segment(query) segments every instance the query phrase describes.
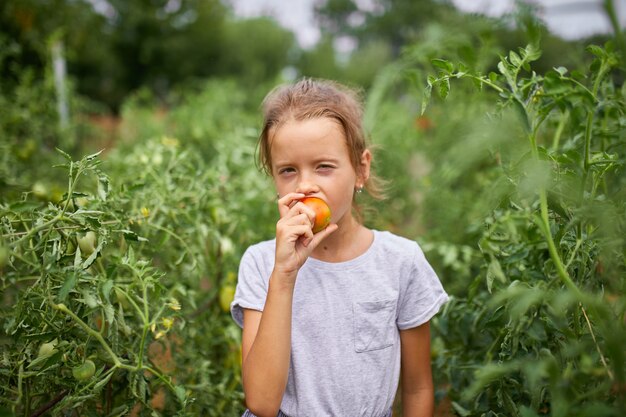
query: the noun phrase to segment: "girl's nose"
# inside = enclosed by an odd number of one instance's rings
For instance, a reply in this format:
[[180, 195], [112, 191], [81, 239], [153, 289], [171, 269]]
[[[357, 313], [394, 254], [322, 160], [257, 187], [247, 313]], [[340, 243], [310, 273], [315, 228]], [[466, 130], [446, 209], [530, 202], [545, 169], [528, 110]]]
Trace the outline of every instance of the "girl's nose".
[[296, 189], [296, 192], [301, 193], [307, 195], [319, 192], [319, 187], [314, 183], [310, 181], [300, 181]]

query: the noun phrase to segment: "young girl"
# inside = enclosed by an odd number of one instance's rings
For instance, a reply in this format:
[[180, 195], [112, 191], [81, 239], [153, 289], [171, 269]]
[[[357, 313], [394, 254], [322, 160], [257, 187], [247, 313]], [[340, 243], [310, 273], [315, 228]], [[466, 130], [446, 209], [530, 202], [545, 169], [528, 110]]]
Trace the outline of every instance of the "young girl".
[[[294, 84], [277, 88], [264, 100], [264, 125], [260, 138], [260, 163], [273, 179], [277, 191], [279, 219], [276, 226], [276, 238], [251, 246], [242, 257], [236, 293], [231, 309], [233, 318], [242, 328], [243, 387], [248, 408], [243, 416], [338, 417], [389, 417], [401, 374], [403, 417], [432, 416], [434, 404], [430, 357], [429, 320], [447, 300], [447, 295], [416, 242], [389, 233], [366, 228], [355, 214], [355, 204], [363, 188], [375, 197], [380, 194], [379, 181], [369, 172], [373, 153], [367, 148], [361, 123], [362, 107], [355, 93], [337, 83], [305, 79]], [[311, 232], [316, 213], [299, 200], [307, 196], [316, 196], [326, 201], [332, 211], [331, 224], [318, 234]]]

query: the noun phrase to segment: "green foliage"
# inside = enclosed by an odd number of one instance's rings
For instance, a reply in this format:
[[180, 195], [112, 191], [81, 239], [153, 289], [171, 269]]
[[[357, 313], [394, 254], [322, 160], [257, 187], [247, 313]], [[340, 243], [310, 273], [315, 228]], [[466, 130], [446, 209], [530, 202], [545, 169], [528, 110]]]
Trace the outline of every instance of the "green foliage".
[[237, 114], [216, 111], [235, 108], [242, 96], [229, 85], [212, 86], [172, 112], [170, 120], [181, 128], [170, 130], [186, 136], [162, 136], [167, 129], [136, 130], [138, 125], [158, 119], [148, 119], [152, 108], [137, 103], [127, 106], [129, 142], [106, 154], [95, 154], [76, 161], [65, 153], [57, 154], [58, 170], [65, 173], [67, 188], [58, 201], [41, 203], [26, 192], [19, 200], [3, 196], [0, 204], [3, 258], [0, 273], [3, 297], [1, 337], [3, 370], [0, 374], [0, 396], [3, 407], [11, 409], [18, 415], [30, 415], [37, 410], [50, 409], [53, 415], [63, 415], [70, 410], [89, 415], [124, 415], [132, 409], [140, 415], [240, 415], [242, 409], [240, 385], [240, 332], [225, 309], [232, 298], [239, 257], [249, 244], [271, 236], [274, 214], [273, 195], [268, 182], [253, 165], [257, 132], [238, 124]]
[[[0, 37], [0, 281], [3, 304], [0, 310], [0, 410], [27, 416], [46, 410], [52, 415], [240, 415], [243, 408], [240, 375], [240, 332], [226, 311], [232, 297], [238, 260], [248, 244], [272, 237], [276, 214], [272, 186], [254, 166], [259, 102], [284, 64], [292, 37], [266, 19], [232, 23], [217, 2], [187, 2], [163, 16], [165, 2], [109, 2], [120, 10], [119, 33], [91, 30], [113, 24], [78, 2], [10, 2], [2, 5], [2, 30], [17, 35]], [[457, 415], [582, 416], [622, 416], [625, 380], [625, 182], [623, 57], [610, 46], [590, 46], [584, 57], [551, 38], [536, 44], [542, 29], [527, 21], [527, 33], [514, 33], [488, 19], [468, 19], [444, 12], [445, 24], [405, 25], [410, 3], [386, 2], [383, 15], [366, 17], [362, 34], [349, 27], [334, 28], [363, 41], [348, 63], [336, 62], [332, 33], [317, 47], [302, 54], [297, 67], [307, 75], [336, 78], [370, 87], [367, 93], [366, 126], [376, 148], [374, 168], [391, 182], [388, 199], [364, 217], [369, 225], [419, 240], [453, 299], [433, 321], [433, 360], [438, 392], [448, 397]], [[89, 76], [78, 81], [112, 95], [104, 101], [119, 102], [125, 94], [108, 87], [120, 81], [139, 88], [121, 105], [116, 148], [87, 152], [94, 130], [80, 121], [87, 105], [71, 93], [74, 118], [66, 130], [59, 129], [55, 93], [47, 66], [48, 40], [63, 36], [74, 70]], [[77, 27], [54, 33], [53, 25], [37, 26], [42, 12], [58, 6], [60, 15], [80, 16]], [[329, 1], [329, 20], [340, 25], [361, 13], [352, 1]], [[364, 32], [372, 28], [389, 31], [388, 21], [408, 29], [392, 36], [397, 42], [371, 41]], [[273, 35], [267, 44], [253, 45], [243, 42], [249, 29]], [[209, 76], [222, 71], [232, 75], [228, 80], [186, 80], [186, 75]], [[111, 51], [132, 55], [133, 66], [123, 69]], [[129, 68], [142, 68], [150, 81], [145, 83]], [[401, 47], [403, 59], [382, 67]], [[218, 59], [220, 48], [230, 49], [228, 59]], [[93, 41], [104, 32], [114, 43]], [[260, 53], [273, 62], [251, 61]], [[171, 87], [178, 76], [182, 86]]]
[[[473, 279], [453, 287], [458, 295], [434, 323], [435, 333], [445, 347], [436, 360], [436, 366], [451, 384], [449, 394], [460, 415], [590, 415], [620, 415], [624, 408], [625, 357], [623, 347], [626, 343], [624, 284], [625, 208], [624, 203], [624, 90], [612, 80], [620, 58], [610, 47], [589, 46], [593, 59], [585, 73], [558, 67], [542, 75], [532, 71], [532, 64], [542, 54], [536, 43], [501, 56], [496, 71], [485, 75], [466, 65], [441, 59], [431, 62], [438, 75], [428, 76], [421, 111], [428, 115], [433, 90], [441, 99], [452, 98], [451, 83], [464, 78], [479, 87], [480, 99], [493, 102], [485, 120], [462, 135], [463, 146], [455, 136], [452, 147], [440, 152], [434, 175], [451, 179], [432, 191], [434, 204], [469, 206], [446, 189], [463, 188], [488, 204], [480, 209], [483, 215], [460, 221], [466, 226], [460, 230], [459, 243], [475, 241], [481, 256], [464, 257], [461, 267], [471, 271]], [[443, 257], [444, 270], [454, 273], [453, 262]], [[475, 94], [461, 89], [466, 96], [461, 99], [465, 106]], [[465, 183], [465, 175], [483, 179], [473, 184]], [[452, 249], [442, 233], [444, 255]], [[433, 240], [428, 246], [435, 255], [440, 244]], [[454, 103], [442, 105], [449, 112], [457, 107]], [[474, 134], [488, 140], [475, 143]], [[427, 201], [426, 208], [437, 207]], [[442, 222], [448, 226], [453, 217]]]
[[[49, 59], [49, 44], [52, 39], [60, 40], [65, 46], [69, 72], [75, 81], [77, 92], [107, 106], [116, 113], [128, 95], [142, 88], [148, 89], [161, 99], [167, 98], [171, 91], [200, 79], [215, 77], [236, 78], [250, 86], [273, 80], [287, 64], [295, 42], [294, 35], [270, 19], [236, 20], [226, 4], [218, 0], [144, 1], [133, 2], [114, 0], [91, 5], [94, 2], [57, 0], [48, 2], [8, 0], [0, 5], [0, 36], [15, 40], [20, 46], [20, 52], [11, 58], [11, 63], [18, 71], [27, 68], [40, 77]], [[11, 75], [3, 68], [0, 72], [3, 78]]]
[[43, 72], [38, 71], [33, 67], [22, 67], [15, 62], [24, 52], [24, 45], [0, 34], [0, 73], [3, 77], [0, 87], [0, 192], [4, 198], [17, 198], [21, 193], [30, 191], [41, 200], [59, 202], [65, 182], [65, 177], [58, 172], [50, 173], [50, 167], [56, 157], [54, 147], [62, 147], [71, 153], [79, 152], [82, 139], [90, 132], [78, 115], [88, 109], [95, 110], [93, 103], [83, 97], [72, 94], [74, 90], [71, 81], [67, 81], [65, 86], [69, 97], [67, 105], [70, 115], [68, 126], [61, 126], [58, 113], [57, 93], [53, 80], [52, 70], [47, 66]]

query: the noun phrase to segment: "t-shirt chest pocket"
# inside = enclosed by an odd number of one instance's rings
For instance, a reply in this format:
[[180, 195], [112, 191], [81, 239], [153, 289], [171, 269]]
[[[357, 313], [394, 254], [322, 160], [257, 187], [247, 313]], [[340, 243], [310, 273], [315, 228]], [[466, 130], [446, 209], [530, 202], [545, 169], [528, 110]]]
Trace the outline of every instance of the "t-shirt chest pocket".
[[396, 329], [395, 322], [395, 314], [396, 300], [382, 300], [380, 301], [354, 302], [353, 306], [354, 316], [355, 348], [356, 352], [364, 352], [377, 350], [386, 348], [394, 344], [395, 334]]

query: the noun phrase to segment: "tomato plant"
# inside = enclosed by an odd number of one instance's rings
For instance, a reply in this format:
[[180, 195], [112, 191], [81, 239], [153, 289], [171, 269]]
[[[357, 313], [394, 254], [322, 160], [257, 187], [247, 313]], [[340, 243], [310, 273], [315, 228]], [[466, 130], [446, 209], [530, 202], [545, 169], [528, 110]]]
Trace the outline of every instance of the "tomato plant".
[[[241, 413], [239, 331], [227, 311], [236, 279], [235, 271], [242, 247], [261, 238], [258, 234], [271, 232], [271, 220], [266, 227], [252, 227], [252, 219], [273, 218], [273, 193], [251, 164], [254, 154], [254, 138], [248, 134], [246, 144], [230, 142], [214, 145], [222, 150], [208, 162], [193, 146], [171, 137], [150, 138], [110, 153], [105, 161], [100, 154], [89, 155], [77, 161], [60, 151], [61, 163], [56, 165], [67, 173], [67, 190], [58, 204], [41, 201], [26, 192], [22, 201], [1, 201], [0, 208], [5, 263], [1, 275], [5, 304], [1, 310], [3, 322], [2, 346], [11, 340], [11, 348], [3, 351], [4, 369], [0, 381], [3, 403], [20, 416], [46, 409], [58, 416], [70, 409], [97, 410], [118, 415], [138, 409], [142, 414], [159, 413], [166, 415], [236, 415]], [[230, 195], [246, 196], [234, 200]], [[214, 169], [204, 169], [210, 163]]]
[[[624, 297], [624, 184], [623, 166], [625, 161], [623, 131], [626, 109], [619, 54], [609, 44], [604, 48], [592, 44], [588, 49], [592, 59], [585, 73], [558, 67], [542, 75], [532, 71], [532, 63], [542, 55], [537, 42], [501, 57], [496, 72], [482, 73], [463, 64], [441, 59], [431, 60], [437, 74], [428, 76], [421, 111], [434, 100], [433, 90], [443, 99], [452, 97], [452, 83], [467, 79], [480, 89], [479, 93], [462, 92], [483, 103], [493, 102], [478, 121], [459, 118], [467, 130], [464, 147], [455, 136], [455, 145], [440, 154], [438, 165], [446, 168], [430, 173], [439, 185], [429, 203], [455, 205], [452, 195], [442, 201], [442, 183], [455, 188], [469, 177], [475, 182], [464, 187], [474, 193], [476, 212], [468, 211], [465, 230], [450, 222], [461, 242], [430, 241], [426, 247], [431, 251], [442, 250], [444, 271], [458, 261], [461, 268], [472, 272], [464, 288], [457, 282], [457, 295], [434, 322], [435, 340], [445, 347], [436, 357], [436, 369], [445, 375], [455, 411], [461, 415], [575, 416], [596, 415], [619, 415], [624, 409], [624, 359], [626, 304]], [[469, 257], [459, 257], [460, 242], [469, 245]], [[446, 112], [454, 111], [455, 104], [441, 103]]]

